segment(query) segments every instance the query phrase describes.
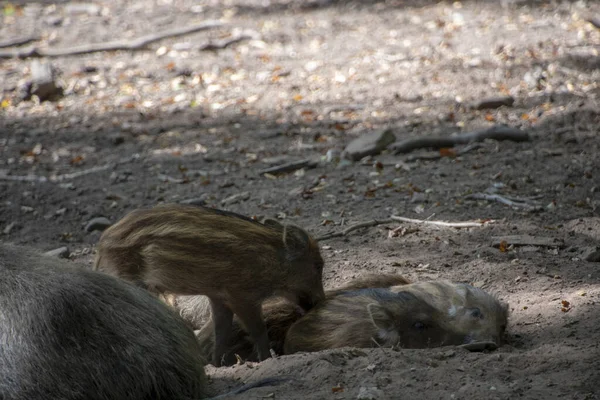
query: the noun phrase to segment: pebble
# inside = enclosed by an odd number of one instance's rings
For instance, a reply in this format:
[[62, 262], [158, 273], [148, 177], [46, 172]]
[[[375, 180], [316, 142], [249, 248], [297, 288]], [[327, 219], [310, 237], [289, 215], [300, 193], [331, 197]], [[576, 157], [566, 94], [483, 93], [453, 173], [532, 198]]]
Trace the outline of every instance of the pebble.
[[590, 262], [600, 262], [600, 250], [596, 249], [592, 250], [594, 251], [591, 251], [584, 256], [584, 260]]
[[16, 222], [11, 222], [4, 228], [3, 233], [7, 235], [10, 234], [10, 233], [15, 226], [16, 226]]
[[376, 387], [360, 387], [359, 392], [357, 398], [357, 400], [375, 400], [379, 399], [384, 398], [384, 392]]
[[98, 231], [102, 231], [109, 227], [109, 226], [113, 224], [105, 217], [97, 217], [92, 219], [86, 224], [85, 228], [84, 228], [86, 232], [90, 232], [98, 230]]
[[387, 146], [395, 142], [396, 138], [392, 130], [390, 129], [385, 129], [385, 130], [373, 133], [366, 134], [361, 136], [349, 143], [342, 154], [344, 158], [355, 161], [359, 160], [366, 156], [373, 155], [377, 155], [387, 148]]
[[474, 104], [473, 108], [477, 110], [492, 109], [498, 108], [504, 106], [511, 107], [515, 100], [512, 96], [505, 96], [501, 97], [495, 97], [484, 99]]

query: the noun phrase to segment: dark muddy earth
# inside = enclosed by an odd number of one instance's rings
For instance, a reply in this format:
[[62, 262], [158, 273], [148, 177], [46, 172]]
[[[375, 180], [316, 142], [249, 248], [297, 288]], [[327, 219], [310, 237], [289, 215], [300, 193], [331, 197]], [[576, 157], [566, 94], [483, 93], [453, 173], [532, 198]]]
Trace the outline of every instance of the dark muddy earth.
[[[598, 1], [466, 1], [462, 2], [293, 0], [271, 1], [106, 0], [92, 3], [1, 2], [0, 42], [30, 37], [36, 40], [26, 45], [47, 51], [135, 38], [209, 21], [222, 23], [206, 30], [157, 41], [139, 50], [98, 52], [36, 60], [52, 62], [62, 94], [43, 102], [29, 95], [33, 58], [0, 58], [0, 240], [47, 250], [68, 247], [68, 258], [90, 265], [104, 219], [115, 222], [130, 210], [159, 203], [185, 201], [223, 208], [252, 216], [274, 217], [306, 227], [318, 236], [342, 232], [357, 223], [372, 221], [371, 225], [322, 241], [326, 286], [333, 287], [368, 272], [396, 272], [416, 281], [444, 278], [472, 284], [495, 293], [510, 305], [508, 343], [495, 351], [473, 353], [454, 347], [421, 350], [347, 349], [288, 356], [223, 368], [207, 367], [213, 394], [265, 377], [293, 375], [294, 380], [249, 391], [238, 398], [313, 399], [473, 399], [600, 399], [600, 107], [600, 29], [588, 20], [600, 15]], [[488, 140], [439, 150], [424, 148], [401, 154], [388, 150], [354, 162], [338, 156], [353, 139], [391, 129], [396, 141], [471, 132], [501, 124], [527, 132], [531, 140], [523, 142]], [[267, 168], [306, 159], [305, 166], [285, 173], [264, 173]], [[486, 107], [478, 102], [502, 96], [514, 99]], [[439, 225], [438, 221], [480, 223], [461, 228]], [[392, 215], [426, 221], [421, 223], [388, 220]], [[0, 48], [3, 54], [19, 47]]]

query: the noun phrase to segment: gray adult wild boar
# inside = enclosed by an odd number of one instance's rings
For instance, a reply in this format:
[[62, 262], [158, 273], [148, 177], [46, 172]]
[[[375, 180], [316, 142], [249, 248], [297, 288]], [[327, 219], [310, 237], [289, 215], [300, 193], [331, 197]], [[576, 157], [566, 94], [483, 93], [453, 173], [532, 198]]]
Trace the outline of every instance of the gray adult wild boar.
[[307, 310], [324, 298], [322, 279], [323, 260], [317, 243], [307, 232], [296, 226], [267, 222], [263, 224], [236, 214], [202, 207], [171, 204], [133, 211], [103, 233], [99, 242], [95, 269], [135, 282], [153, 292], [186, 295], [205, 294], [210, 300], [216, 340], [213, 361], [216, 366], [220, 365], [231, 334], [233, 314], [238, 316], [254, 340], [261, 360], [270, 357], [269, 341], [261, 310], [263, 301], [272, 296], [284, 297]]
[[0, 244], [0, 400], [48, 399], [79, 400], [136, 399], [198, 399], [205, 395], [204, 361], [192, 331], [170, 309], [144, 290], [110, 276], [74, 267], [65, 262], [35, 253], [25, 248]]

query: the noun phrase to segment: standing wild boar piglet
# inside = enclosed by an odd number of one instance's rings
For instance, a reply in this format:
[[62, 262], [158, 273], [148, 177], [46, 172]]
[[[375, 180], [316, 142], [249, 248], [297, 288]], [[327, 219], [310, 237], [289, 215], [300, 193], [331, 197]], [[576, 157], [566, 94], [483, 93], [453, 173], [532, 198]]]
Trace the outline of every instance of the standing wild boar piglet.
[[110, 276], [74, 267], [65, 262], [32, 252], [26, 248], [0, 244], [0, 400], [46, 399], [81, 400], [132, 399], [197, 399], [205, 395], [204, 361], [199, 347], [192, 332], [174, 312], [144, 290]]
[[324, 298], [322, 279], [323, 262], [317, 242], [303, 229], [290, 225], [282, 225], [270, 220], [262, 224], [251, 219], [233, 213], [202, 207], [171, 204], [133, 211], [103, 233], [99, 241], [95, 269], [135, 282], [153, 292], [161, 293], [166, 292], [182, 295], [206, 295], [210, 300], [215, 333], [213, 364], [220, 365], [231, 334], [233, 314], [238, 316], [254, 341], [261, 361], [270, 357], [269, 341], [261, 310], [262, 301], [271, 296], [282, 296], [307, 310]]
[[500, 346], [503, 340], [507, 324], [509, 306], [483, 290], [466, 284], [440, 280], [441, 281], [419, 282], [408, 285], [396, 286], [390, 289], [395, 292], [408, 292], [438, 310], [439, 322], [447, 330], [453, 332], [458, 341], [445, 344], [463, 344], [468, 345], [478, 342], [485, 342], [490, 343], [489, 347]]
[[453, 333], [444, 329], [438, 322], [438, 311], [409, 292], [394, 293], [388, 289], [362, 289], [345, 292], [341, 292], [321, 303], [292, 325], [287, 332], [284, 347], [285, 355], [301, 351], [309, 352], [342, 347], [357, 347], [361, 348], [378, 347], [389, 347], [422, 348], [439, 346], [455, 340]]

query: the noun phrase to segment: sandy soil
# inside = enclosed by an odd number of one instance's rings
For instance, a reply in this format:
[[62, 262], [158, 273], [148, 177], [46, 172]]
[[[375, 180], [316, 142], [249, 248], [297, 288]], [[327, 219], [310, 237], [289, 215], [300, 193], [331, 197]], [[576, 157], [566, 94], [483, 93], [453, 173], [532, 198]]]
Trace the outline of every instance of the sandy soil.
[[[426, 350], [348, 349], [280, 357], [260, 363], [218, 369], [207, 366], [214, 394], [264, 377], [290, 375], [296, 379], [278, 386], [253, 389], [237, 398], [316, 399], [480, 398], [493, 399], [600, 399], [600, 265], [592, 254], [600, 245], [600, 110], [598, 104], [600, 31], [585, 20], [600, 13], [600, 4], [592, 1], [466, 1], [462, 2], [402, 1], [170, 1], [102, 1], [80, 8], [69, 2], [1, 2], [0, 37], [4, 39], [31, 34], [41, 37], [37, 45], [53, 49], [133, 37], [216, 18], [226, 24], [219, 28], [154, 43], [144, 50], [98, 53], [52, 59], [65, 89], [64, 98], [50, 102], [22, 101], [22, 87], [30, 77], [30, 60], [0, 59], [0, 240], [49, 250], [68, 245], [72, 258], [89, 264], [100, 232], [83, 230], [92, 217], [105, 217], [114, 222], [135, 207], [192, 199], [249, 215], [266, 215], [299, 224], [319, 235], [342, 230], [351, 224], [398, 215], [412, 218], [451, 221], [494, 220], [482, 227], [459, 229], [420, 224], [386, 223], [323, 242], [326, 286], [331, 287], [367, 272], [398, 272], [414, 280], [445, 278], [474, 284], [495, 293], [510, 304], [509, 344], [491, 353], [471, 353], [452, 347]], [[326, 152], [341, 149], [359, 135], [391, 127], [398, 140], [471, 131], [501, 122], [528, 131], [533, 141], [522, 143], [488, 141], [462, 156], [423, 160], [431, 151], [419, 151], [406, 155], [382, 154], [360, 163], [328, 161]], [[270, 165], [307, 158], [318, 160], [317, 167], [275, 177], [258, 174]], [[465, 197], [489, 190], [539, 206], [536, 211]], [[549, 245], [492, 247], [493, 236], [524, 235], [550, 240]], [[514, 96], [514, 106], [479, 111], [468, 106], [479, 100], [500, 95]], [[199, 47], [243, 34], [250, 38], [210, 52]]]

